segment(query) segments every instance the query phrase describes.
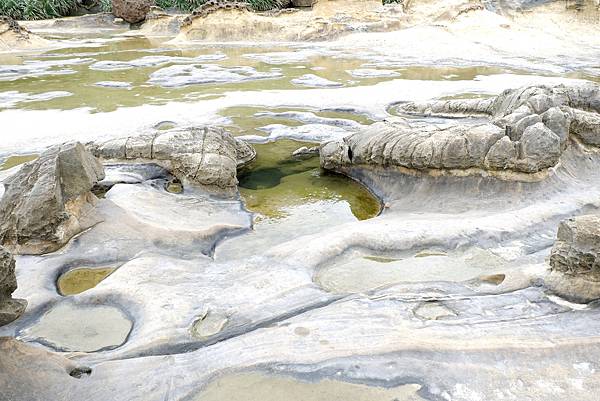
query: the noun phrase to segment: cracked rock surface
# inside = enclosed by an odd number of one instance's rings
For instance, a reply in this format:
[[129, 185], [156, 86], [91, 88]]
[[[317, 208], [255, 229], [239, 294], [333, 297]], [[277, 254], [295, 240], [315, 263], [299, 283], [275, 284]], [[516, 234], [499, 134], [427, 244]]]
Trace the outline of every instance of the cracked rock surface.
[[220, 190], [235, 190], [237, 183], [237, 168], [242, 166], [254, 159], [256, 154], [252, 146], [233, 137], [226, 131], [220, 128], [207, 126], [182, 129], [174, 129], [167, 131], [160, 131], [155, 134], [149, 134], [108, 140], [104, 142], [88, 144], [89, 149], [99, 158], [106, 161], [122, 161], [158, 164], [166, 168], [179, 179], [189, 181]]

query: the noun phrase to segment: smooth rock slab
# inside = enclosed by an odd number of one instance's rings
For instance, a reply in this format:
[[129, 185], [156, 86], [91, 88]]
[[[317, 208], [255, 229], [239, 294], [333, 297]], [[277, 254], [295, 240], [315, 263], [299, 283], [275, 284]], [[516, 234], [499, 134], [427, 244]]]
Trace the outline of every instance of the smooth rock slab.
[[93, 352], [105, 349], [111, 349], [122, 345], [126, 340], [132, 327], [132, 323], [120, 309], [111, 306], [97, 305], [78, 305], [67, 303], [62, 303], [55, 306], [42, 316], [38, 322], [21, 333], [22, 338], [32, 341], [36, 341], [64, 351], [72, 351]]

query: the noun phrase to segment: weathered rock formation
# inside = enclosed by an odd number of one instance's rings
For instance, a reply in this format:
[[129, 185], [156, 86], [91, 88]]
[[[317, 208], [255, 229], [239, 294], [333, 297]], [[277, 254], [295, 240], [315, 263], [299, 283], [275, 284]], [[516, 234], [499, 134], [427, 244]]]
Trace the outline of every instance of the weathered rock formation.
[[252, 11], [245, 2], [233, 1], [212, 0], [198, 8], [183, 22], [181, 32], [176, 41], [197, 40], [222, 40], [226, 41], [249, 40], [273, 40], [273, 36], [280, 40], [298, 41], [330, 39], [356, 31], [386, 31], [399, 28], [406, 19], [405, 15], [401, 13], [402, 4], [383, 7], [381, 0], [350, 0], [320, 1], [315, 3], [310, 11], [305, 12], [293, 9], [259, 12]]
[[15, 273], [15, 261], [12, 255], [7, 250], [0, 246], [0, 326], [10, 323], [19, 317], [24, 311], [27, 305], [27, 301], [20, 299], [13, 299], [11, 296], [13, 292], [17, 289], [17, 283]]
[[491, 119], [491, 123], [481, 123], [477, 120], [471, 122], [442, 126], [400, 119], [390, 122], [376, 123], [365, 130], [338, 141], [324, 144], [321, 148], [321, 163], [324, 168], [339, 169], [352, 165], [365, 165], [402, 168], [425, 171], [436, 170], [457, 170], [482, 169], [490, 171], [508, 171], [531, 174], [540, 172], [557, 164], [572, 135], [587, 145], [600, 146], [600, 86], [593, 84], [575, 87], [555, 86], [535, 86], [505, 91], [499, 96], [487, 99], [463, 99], [401, 104], [397, 110], [404, 114], [453, 118], [458, 117], [487, 117]]
[[5, 181], [5, 192], [0, 202], [0, 243], [14, 252], [38, 254], [53, 251], [61, 247], [73, 236], [95, 224], [98, 220], [93, 211], [96, 198], [90, 191], [94, 184], [104, 177], [103, 167], [81, 143], [71, 142], [49, 148], [36, 160], [23, 165], [19, 171]]
[[230, 190], [235, 189], [237, 182], [237, 169], [255, 158], [256, 153], [250, 145], [238, 140], [222, 129], [214, 127], [201, 127], [186, 129], [177, 129], [150, 134], [115, 139], [100, 143], [88, 144], [92, 153], [103, 160], [154, 163], [167, 168], [174, 175], [182, 181], [190, 181], [220, 190]]
[[32, 33], [27, 29], [18, 24], [16, 21], [9, 17], [0, 15], [0, 51], [5, 50], [26, 49], [47, 46], [50, 42]]
[[248, 3], [243, 1], [219, 0], [209, 0], [204, 3], [193, 11], [183, 22], [184, 26], [190, 25], [195, 18], [206, 18], [207, 16], [220, 10], [239, 10], [252, 11]]
[[551, 252], [550, 261], [552, 272], [548, 280], [549, 286], [558, 293], [570, 299], [585, 302], [600, 298], [600, 215], [585, 215], [568, 219], [561, 222], [558, 229], [557, 239]]
[[137, 23], [143, 21], [146, 17], [146, 15], [150, 9], [154, 5], [154, 1], [150, 0], [112, 0], [112, 11], [114, 15], [130, 23]]

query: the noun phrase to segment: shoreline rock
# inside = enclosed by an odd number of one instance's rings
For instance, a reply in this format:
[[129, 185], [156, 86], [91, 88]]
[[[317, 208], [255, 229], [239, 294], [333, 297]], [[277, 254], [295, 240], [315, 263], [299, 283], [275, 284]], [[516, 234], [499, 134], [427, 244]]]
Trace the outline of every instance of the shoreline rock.
[[16, 21], [9, 17], [0, 15], [0, 51], [11, 50], [17, 50], [26, 49], [47, 47], [51, 42], [34, 34], [26, 28], [22, 26]]
[[551, 273], [546, 282], [553, 291], [566, 298], [578, 302], [589, 302], [600, 298], [600, 215], [583, 215], [561, 221], [558, 230], [557, 239], [552, 249], [549, 261], [551, 268]]
[[322, 167], [334, 170], [343, 170], [351, 166], [381, 167], [386, 168], [395, 167], [427, 172], [434, 170], [463, 170], [476, 169], [493, 172], [502, 171], [529, 174], [537, 174], [557, 165], [571, 135], [575, 136], [588, 146], [597, 146], [600, 142], [600, 86], [592, 83], [581, 87], [549, 86], [534, 86], [505, 91], [499, 96], [488, 99], [463, 99], [402, 104], [397, 107], [400, 112], [409, 115], [450, 118], [488, 117], [491, 122], [483, 123], [478, 120], [443, 125], [400, 118], [374, 124], [365, 130], [340, 140], [322, 144], [320, 150]]
[[140, 163], [155, 163], [167, 169], [182, 182], [189, 181], [203, 185], [213, 189], [230, 191], [235, 189], [237, 185], [237, 169], [253, 160], [256, 155], [255, 150], [249, 145], [235, 138], [225, 130], [215, 127], [195, 127], [187, 129], [174, 129], [167, 131], [160, 131], [154, 134], [146, 134], [109, 140], [105, 142], [88, 144], [88, 147], [95, 156], [106, 161], [113, 161]]
[[97, 182], [104, 178], [104, 168], [79, 142], [70, 142], [52, 147], [42, 153], [39, 158], [22, 166], [20, 170], [4, 182], [5, 191], [0, 203], [0, 243], [13, 252], [23, 254], [40, 254], [55, 251], [67, 243], [73, 236], [94, 225], [99, 221], [94, 212], [94, 207], [97, 199], [90, 191]]

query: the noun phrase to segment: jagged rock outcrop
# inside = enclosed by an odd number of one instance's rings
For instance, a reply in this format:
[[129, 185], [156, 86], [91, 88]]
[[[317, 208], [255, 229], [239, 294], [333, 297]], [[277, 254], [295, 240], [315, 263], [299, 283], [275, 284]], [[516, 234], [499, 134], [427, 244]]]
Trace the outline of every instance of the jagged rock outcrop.
[[155, 163], [166, 168], [179, 179], [197, 183], [220, 190], [230, 190], [235, 189], [237, 182], [237, 169], [255, 158], [256, 154], [254, 149], [249, 145], [235, 138], [224, 129], [213, 127], [197, 127], [186, 129], [177, 129], [150, 134], [115, 139], [100, 143], [89, 144], [89, 148], [93, 154], [104, 160]]
[[491, 123], [464, 123], [441, 126], [401, 119], [373, 124], [367, 129], [339, 141], [323, 144], [321, 148], [321, 163], [324, 168], [339, 169], [352, 165], [367, 165], [385, 167], [397, 167], [418, 170], [455, 170], [482, 169], [490, 171], [509, 171], [528, 174], [537, 173], [556, 165], [571, 135], [588, 145], [596, 146], [600, 145], [600, 86], [593, 84], [573, 87], [557, 86], [535, 86], [505, 91], [497, 97], [486, 99], [463, 99], [402, 104], [397, 107], [399, 112], [411, 115], [443, 117], [490, 117]]
[[90, 191], [94, 184], [105, 177], [103, 167], [83, 145], [77, 142], [71, 142], [51, 147], [43, 152], [38, 159], [22, 166], [20, 170], [5, 181], [5, 192], [0, 202], [0, 243], [15, 253], [40, 254], [56, 250], [65, 244], [70, 238], [98, 222], [94, 209], [96, 198]]
[[15, 273], [15, 261], [12, 255], [4, 248], [0, 246], [0, 327], [11, 322], [18, 318], [24, 311], [27, 305], [27, 301], [20, 299], [13, 299], [12, 294], [17, 288], [17, 283]]
[[9, 50], [34, 48], [47, 46], [50, 42], [32, 33], [27, 29], [18, 24], [15, 20], [7, 16], [0, 15], [0, 51], [5, 50]]
[[561, 222], [558, 229], [557, 239], [552, 249], [549, 261], [552, 268], [552, 272], [547, 280], [549, 287], [561, 295], [572, 300], [586, 302], [600, 298], [600, 215], [584, 215], [568, 219]]
[[138, 23], [142, 21], [146, 18], [146, 15], [154, 5], [154, 1], [150, 0], [112, 0], [112, 13], [116, 16], [130, 23]]

